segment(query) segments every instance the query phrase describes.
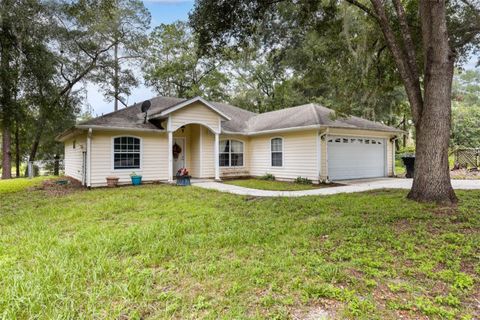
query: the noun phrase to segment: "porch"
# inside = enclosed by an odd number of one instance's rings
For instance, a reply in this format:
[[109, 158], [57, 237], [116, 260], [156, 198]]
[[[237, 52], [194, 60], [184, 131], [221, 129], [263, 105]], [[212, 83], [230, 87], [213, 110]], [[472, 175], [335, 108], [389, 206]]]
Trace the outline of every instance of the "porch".
[[220, 134], [219, 130], [214, 130], [205, 124], [195, 123], [189, 123], [178, 127], [170, 126], [167, 131], [168, 135], [168, 181], [173, 182], [176, 174], [179, 169], [184, 167], [188, 169], [191, 176], [196, 179], [211, 179], [220, 180], [219, 153]]

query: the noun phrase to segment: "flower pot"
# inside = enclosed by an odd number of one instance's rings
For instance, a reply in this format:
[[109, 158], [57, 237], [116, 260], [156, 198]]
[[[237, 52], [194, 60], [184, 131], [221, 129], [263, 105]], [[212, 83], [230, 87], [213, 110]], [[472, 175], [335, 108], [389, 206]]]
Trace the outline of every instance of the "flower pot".
[[141, 185], [142, 180], [142, 176], [131, 176], [131, 180], [133, 185]]
[[116, 187], [118, 184], [119, 178], [114, 176], [108, 176], [110, 177], [106, 177], [107, 182], [107, 186], [111, 188]]
[[190, 178], [192, 177], [188, 176], [177, 176], [176, 179], [176, 184], [180, 186], [187, 186], [191, 185]]

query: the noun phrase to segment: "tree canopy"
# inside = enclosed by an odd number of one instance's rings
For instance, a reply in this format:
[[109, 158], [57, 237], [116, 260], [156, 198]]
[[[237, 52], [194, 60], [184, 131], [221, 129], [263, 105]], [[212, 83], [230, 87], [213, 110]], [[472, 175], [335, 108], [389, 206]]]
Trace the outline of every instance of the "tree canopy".
[[[291, 62], [292, 68], [303, 70], [308, 77], [311, 70], [320, 69], [310, 66], [315, 63], [327, 67], [327, 73], [315, 72], [315, 76], [321, 79], [328, 75], [335, 75], [326, 81], [312, 81], [314, 90], [322, 90], [325, 83], [339, 85], [326, 89], [326, 96], [335, 96], [335, 105], [353, 110], [357, 108], [376, 114], [375, 104], [388, 108], [400, 106], [394, 89], [401, 83], [409, 103], [412, 120], [415, 125], [417, 150], [413, 186], [408, 197], [415, 200], [451, 203], [456, 202], [456, 197], [451, 186], [448, 165], [448, 152], [451, 123], [451, 92], [454, 64], [464, 61], [472, 50], [477, 49], [480, 41], [480, 4], [468, 0], [444, 1], [390, 1], [372, 0], [365, 2], [350, 0], [343, 2], [327, 2], [311, 0], [289, 1], [230, 1], [198, 0], [190, 17], [192, 26], [198, 35], [201, 52], [208, 55], [226, 48], [237, 51], [261, 44], [265, 51], [285, 54], [294, 49], [301, 48], [294, 56], [293, 62], [299, 62], [300, 68]], [[330, 54], [336, 55], [331, 64], [324, 60]], [[312, 46], [306, 52], [302, 50], [311, 39]], [[328, 42], [330, 39], [341, 39], [345, 41]], [[383, 59], [382, 52], [388, 52], [388, 56]], [[378, 71], [370, 66], [379, 66]], [[349, 10], [356, 10], [351, 16]], [[338, 37], [342, 32], [345, 37]], [[306, 58], [302, 60], [302, 52]]]
[[468, 70], [466, 71], [460, 71], [454, 76], [453, 91], [453, 114], [452, 137], [452, 145], [456, 147], [476, 148], [480, 148], [480, 70]]
[[150, 43], [148, 56], [144, 64], [145, 79], [147, 84], [154, 87], [160, 95], [187, 98], [200, 95], [212, 100], [226, 100], [225, 89], [228, 84], [228, 79], [224, 73], [220, 72], [221, 62], [213, 57], [200, 57], [197, 48], [198, 43], [187, 24], [181, 21], [171, 24], [162, 24], [154, 29], [149, 38]]
[[[111, 50], [127, 38], [128, 34], [123, 27], [120, 33], [113, 36], [112, 25], [112, 13], [117, 11], [116, 3], [109, 0], [99, 1], [51, 1], [25, 0], [17, 1], [8, 0], [0, 2], [0, 63], [2, 67], [0, 73], [0, 116], [2, 132], [2, 178], [10, 178], [11, 156], [15, 155], [18, 176], [20, 160], [26, 157], [32, 162], [40, 151], [46, 156], [51, 157], [62, 150], [61, 144], [55, 143], [53, 137], [73, 124], [80, 109], [82, 91], [75, 89], [76, 85], [89, 78], [99, 74], [102, 67], [108, 64]], [[14, 136], [15, 152], [12, 151], [12, 133]]]

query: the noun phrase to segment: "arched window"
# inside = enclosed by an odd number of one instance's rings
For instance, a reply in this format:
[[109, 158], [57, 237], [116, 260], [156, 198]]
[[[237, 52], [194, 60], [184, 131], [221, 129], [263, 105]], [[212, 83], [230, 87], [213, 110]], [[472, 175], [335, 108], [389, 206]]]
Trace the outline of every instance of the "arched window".
[[114, 138], [113, 159], [114, 165], [114, 169], [140, 169], [141, 144], [139, 138], [125, 136], [121, 137]]
[[244, 143], [240, 141], [236, 140], [232, 140], [221, 140], [220, 142], [219, 165], [222, 167], [236, 167], [244, 165]]
[[281, 138], [275, 138], [271, 139], [271, 166], [274, 167], [282, 167], [283, 165], [283, 139]]

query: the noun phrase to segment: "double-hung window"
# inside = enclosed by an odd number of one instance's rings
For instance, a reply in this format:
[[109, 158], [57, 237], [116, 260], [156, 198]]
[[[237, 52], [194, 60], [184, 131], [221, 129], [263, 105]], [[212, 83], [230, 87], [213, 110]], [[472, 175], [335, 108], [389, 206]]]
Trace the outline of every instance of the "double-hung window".
[[282, 167], [283, 165], [283, 139], [281, 138], [275, 138], [271, 139], [271, 166], [274, 167]]
[[236, 167], [244, 165], [244, 143], [240, 141], [234, 140], [224, 140], [220, 141], [220, 145], [219, 164], [222, 167]]
[[113, 153], [114, 169], [140, 169], [141, 144], [139, 138], [125, 136], [121, 137], [114, 138], [114, 148]]

